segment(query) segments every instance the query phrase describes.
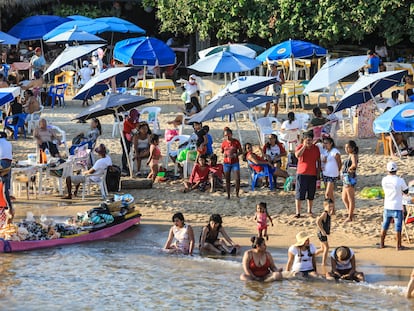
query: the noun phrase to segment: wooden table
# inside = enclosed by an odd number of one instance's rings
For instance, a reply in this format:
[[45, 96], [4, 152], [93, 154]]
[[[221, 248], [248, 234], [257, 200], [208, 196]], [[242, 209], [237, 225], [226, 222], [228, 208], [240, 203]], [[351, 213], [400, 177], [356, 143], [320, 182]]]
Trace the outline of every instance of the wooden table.
[[152, 97], [155, 99], [159, 98], [158, 97], [158, 91], [163, 90], [167, 90], [169, 93], [169, 99], [171, 104], [172, 98], [172, 90], [176, 88], [173, 81], [169, 79], [145, 79], [147, 80], [142, 80], [138, 81], [136, 88], [138, 88], [142, 90], [148, 89], [152, 90]]

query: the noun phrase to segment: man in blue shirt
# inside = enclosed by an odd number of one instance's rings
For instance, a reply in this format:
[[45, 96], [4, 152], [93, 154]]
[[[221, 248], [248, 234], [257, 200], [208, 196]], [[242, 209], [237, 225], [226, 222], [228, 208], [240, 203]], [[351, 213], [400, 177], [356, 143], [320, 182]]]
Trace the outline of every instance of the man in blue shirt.
[[368, 60], [366, 68], [368, 68], [368, 73], [370, 74], [374, 73], [378, 73], [379, 71], [380, 59], [373, 51], [369, 50], [368, 49], [367, 55], [368, 53]]

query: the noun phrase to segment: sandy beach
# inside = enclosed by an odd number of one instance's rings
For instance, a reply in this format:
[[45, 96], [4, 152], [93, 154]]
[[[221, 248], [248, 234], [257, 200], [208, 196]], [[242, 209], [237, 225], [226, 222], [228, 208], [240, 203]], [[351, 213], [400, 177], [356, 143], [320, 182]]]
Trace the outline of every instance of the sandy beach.
[[[123, 191], [131, 193], [143, 215], [142, 226], [154, 224], [171, 225], [171, 215], [178, 211], [183, 212], [187, 222], [194, 226], [197, 242], [203, 225], [207, 223], [210, 214], [219, 213], [223, 216], [224, 226], [232, 238], [246, 250], [249, 246], [249, 238], [256, 234], [256, 225], [253, 219], [256, 204], [262, 201], [267, 202], [269, 212], [274, 220], [274, 227], [269, 227], [270, 238], [267, 247], [287, 253], [288, 246], [294, 243], [296, 233], [303, 230], [315, 235], [311, 240], [318, 247], [317, 230], [314, 218], [305, 216], [299, 219], [293, 217], [295, 213], [294, 192], [286, 192], [282, 190], [271, 191], [258, 188], [252, 192], [248, 183], [248, 171], [245, 163], [241, 162], [242, 189], [240, 198], [233, 196], [229, 201], [223, 192], [205, 193], [195, 191], [185, 194], [180, 191], [183, 187], [182, 180], [173, 180], [154, 184], [152, 189]], [[385, 166], [390, 159], [394, 160], [399, 166], [399, 173], [407, 182], [414, 177], [414, 168], [412, 158], [387, 157], [381, 154], [375, 154], [377, 138], [358, 139], [338, 130], [337, 148], [344, 154], [343, 146], [347, 140], [352, 139], [356, 141], [360, 149], [355, 218], [352, 223], [344, 223], [346, 212], [341, 199], [341, 187], [337, 185], [335, 193], [337, 212], [332, 221], [332, 232], [329, 238], [331, 248], [345, 244], [356, 251], [357, 263], [362, 271], [364, 267], [378, 268], [380, 277], [371, 278], [367, 274], [367, 279], [390, 285], [405, 285], [409, 278], [409, 274], [413, 266], [414, 247], [407, 241], [403, 233], [403, 245], [408, 246], [409, 250], [399, 251], [395, 249], [396, 241], [394, 237], [393, 226], [391, 226], [386, 239], [386, 248], [378, 249], [376, 245], [379, 241], [382, 220], [383, 200], [362, 198], [360, 192], [365, 187], [380, 186], [382, 177], [386, 174]], [[96, 206], [100, 201], [100, 193], [96, 190], [94, 195], [83, 202], [79, 197], [63, 203], [57, 192], [39, 196], [37, 201], [27, 201], [24, 192], [15, 203], [17, 217], [24, 217], [29, 210], [36, 216], [43, 214], [50, 216], [69, 216]], [[66, 107], [46, 108], [41, 115], [51, 123], [65, 130], [69, 144], [72, 138], [80, 132], [88, 130], [89, 124], [80, 124], [72, 120], [76, 114], [82, 111], [81, 101], [66, 100]], [[169, 104], [168, 97], [161, 93], [160, 100], [144, 106], [158, 106], [162, 109], [160, 120], [162, 138], [165, 129], [169, 128], [167, 121], [174, 119], [182, 105], [179, 92], [173, 93], [173, 101]], [[108, 147], [114, 164], [121, 165], [121, 146], [118, 137], [112, 138], [113, 116], [99, 118], [103, 126], [103, 135], [98, 139]], [[214, 139], [214, 148], [221, 161], [220, 149], [223, 127], [228, 126], [235, 130], [235, 122], [229, 123], [226, 119], [206, 122]], [[35, 153], [35, 143], [30, 134], [26, 139], [22, 138], [12, 142], [14, 150], [14, 160], [26, 160], [28, 153]], [[239, 124], [243, 141], [258, 145], [258, 139], [253, 123], [247, 120], [240, 120]], [[324, 190], [319, 190], [315, 199], [313, 211], [315, 215], [321, 215]], [[285, 267], [286, 261], [282, 258], [276, 258], [277, 266]], [[286, 119], [285, 108], [280, 108], [279, 119]], [[163, 138], [160, 144], [163, 156], [166, 152], [166, 145]], [[412, 225], [407, 225], [409, 232], [414, 239], [414, 231]], [[187, 127], [184, 134], [191, 134], [191, 128]], [[306, 204], [302, 204], [302, 211], [305, 211]], [[311, 97], [311, 103], [315, 104], [315, 98]], [[391, 89], [383, 95], [386, 98]], [[168, 169], [173, 169], [171, 161]], [[406, 275], [405, 279], [401, 280], [401, 275]]]

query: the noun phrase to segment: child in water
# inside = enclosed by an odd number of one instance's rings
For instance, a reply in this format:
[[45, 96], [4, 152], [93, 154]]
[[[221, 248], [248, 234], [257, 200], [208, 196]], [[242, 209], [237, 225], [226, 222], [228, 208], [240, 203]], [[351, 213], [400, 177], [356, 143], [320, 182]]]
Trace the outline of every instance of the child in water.
[[322, 265], [326, 265], [329, 251], [328, 236], [330, 234], [331, 220], [331, 216], [334, 210], [334, 203], [331, 198], [326, 198], [323, 203], [324, 207], [324, 210], [317, 220], [317, 226], [319, 231], [318, 233], [318, 237], [321, 243], [321, 248], [317, 250], [316, 255], [322, 253]]
[[273, 227], [273, 223], [272, 219], [267, 210], [267, 204], [264, 202], [259, 202], [261, 203], [257, 204], [256, 209], [255, 219], [257, 223], [258, 235], [258, 237], [265, 237], [267, 241], [269, 238], [267, 232], [267, 228], [268, 226], [267, 219], [269, 219]]

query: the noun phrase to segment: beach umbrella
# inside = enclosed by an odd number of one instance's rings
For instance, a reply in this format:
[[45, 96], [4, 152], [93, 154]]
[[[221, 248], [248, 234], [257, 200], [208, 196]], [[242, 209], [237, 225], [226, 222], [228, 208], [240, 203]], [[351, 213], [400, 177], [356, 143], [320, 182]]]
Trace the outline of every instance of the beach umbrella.
[[20, 41], [20, 39], [8, 34], [1, 31], [0, 32], [0, 41], [2, 44], [9, 45], [17, 45]]
[[97, 76], [96, 76], [91, 79], [81, 88], [77, 94], [73, 99], [82, 100], [88, 99], [95, 95], [100, 93], [108, 89], [108, 83], [110, 83], [110, 79], [115, 76], [116, 84], [118, 85], [130, 77], [137, 74], [138, 70], [134, 68], [130, 67], [116, 67], [114, 68], [109, 68], [102, 72]]
[[105, 31], [117, 32], [122, 33], [132, 33], [145, 34], [146, 31], [138, 26], [128, 21], [121, 18], [115, 17], [99, 17], [101, 18], [96, 18], [95, 21], [102, 22], [106, 23], [109, 27], [110, 28]]
[[70, 20], [70, 19], [52, 15], [35, 15], [27, 18], [18, 23], [9, 30], [8, 34], [21, 39], [22, 40], [37, 40], [42, 39], [44, 35], [56, 27]]
[[73, 29], [66, 31], [55, 36], [45, 41], [47, 43], [101, 43], [106, 43], [106, 40], [103, 39], [93, 34], [84, 31], [79, 29], [78, 30], [76, 25]]
[[261, 62], [251, 58], [229, 52], [219, 52], [214, 54], [198, 60], [197, 62], [187, 68], [201, 72], [208, 73], [235, 73], [240, 72], [249, 71], [255, 68], [261, 64]]
[[209, 103], [226, 94], [227, 93], [234, 93], [238, 92], [243, 93], [254, 93], [262, 89], [271, 84], [278, 82], [278, 77], [252, 76], [242, 76], [238, 77], [230, 82], [211, 99]]
[[393, 135], [393, 132], [414, 132], [414, 102], [409, 103], [401, 104], [393, 107], [388, 110], [374, 120], [373, 125], [373, 129], [375, 134], [385, 133], [389, 133], [395, 146], [398, 153], [401, 157], [401, 153]]
[[46, 75], [47, 74], [73, 61], [98, 49], [99, 48], [104, 46], [106, 44], [84, 44], [86, 45], [72, 46], [66, 47], [64, 51], [59, 55], [47, 69], [44, 74]]
[[[250, 110], [252, 108], [263, 103], [274, 100], [273, 96], [266, 96], [253, 94], [233, 93], [228, 93], [210, 102], [208, 106], [198, 113], [192, 116], [188, 121], [188, 123], [197, 122], [202, 122], [227, 115], [233, 115], [238, 112]], [[238, 123], [236, 118], [234, 118], [239, 135], [240, 142], [242, 142], [241, 134], [240, 133]]]
[[20, 87], [9, 87], [5, 88], [0, 88], [0, 106], [1, 106], [8, 103], [9, 102], [13, 101], [14, 99], [15, 98], [20, 95], [21, 89]]
[[162, 41], [152, 37], [141, 37], [137, 38], [133, 38], [120, 41], [115, 44], [114, 53], [114, 58], [119, 61], [127, 65], [142, 66], [167, 66], [174, 65], [176, 61], [176, 56], [173, 50]]
[[357, 71], [366, 65], [367, 57], [365, 54], [360, 56], [353, 56], [335, 59], [329, 59], [321, 68], [309, 82], [304, 89], [304, 93], [308, 93], [317, 90], [327, 88], [331, 85], [336, 83], [343, 78]]
[[[122, 122], [120, 122], [120, 114], [131, 109], [150, 102], [154, 101], [154, 99], [141, 96], [137, 96], [128, 94], [110, 94], [87, 108], [77, 115], [75, 119], [81, 120], [85, 120], [97, 117], [114, 114], [120, 127], [120, 133], [122, 133]], [[131, 176], [132, 178], [133, 169], [132, 164], [129, 157], [127, 157], [128, 164]], [[124, 150], [127, 150], [124, 135], [121, 135], [122, 145], [123, 143]]]
[[388, 71], [371, 74], [366, 76], [362, 76], [347, 90], [335, 108], [335, 112], [366, 102], [372, 99], [376, 104], [375, 96], [381, 93], [391, 87], [401, 82], [402, 78], [407, 74], [407, 70], [400, 70], [396, 71]]
[[234, 54], [242, 55], [251, 58], [253, 58], [257, 56], [257, 52], [253, 49], [246, 45], [229, 43], [224, 45], [215, 46], [202, 50], [198, 52], [199, 57], [202, 58], [212, 55], [219, 52], [225, 51], [230, 52]]
[[326, 56], [328, 51], [324, 48], [312, 43], [304, 41], [296, 40], [289, 39], [270, 48], [266, 50], [255, 58], [263, 62], [269, 60], [278, 60], [292, 58], [308, 58], [314, 56]]
[[43, 35], [43, 39], [46, 40], [50, 39], [64, 32], [71, 30], [76, 26], [77, 30], [84, 31], [91, 34], [98, 34], [106, 31], [110, 28], [108, 24], [91, 19], [92, 20], [70, 20], [52, 29], [48, 32]]

